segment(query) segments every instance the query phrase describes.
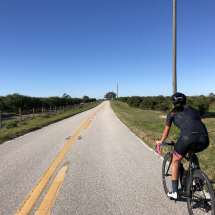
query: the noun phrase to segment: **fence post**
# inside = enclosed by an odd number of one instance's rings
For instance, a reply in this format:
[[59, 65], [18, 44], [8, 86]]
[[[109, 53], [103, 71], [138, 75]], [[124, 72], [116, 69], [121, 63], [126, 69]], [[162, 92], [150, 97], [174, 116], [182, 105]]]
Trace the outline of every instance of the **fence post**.
[[43, 106], [42, 108], [42, 117], [43, 115]]
[[2, 129], [2, 125], [1, 118], [1, 109], [0, 111], [0, 129]]
[[20, 124], [22, 120], [21, 112], [21, 108], [19, 108], [20, 118]]
[[35, 118], [34, 113], [34, 107], [33, 110], [33, 120]]
[[51, 105], [50, 107], [50, 117], [51, 115]]

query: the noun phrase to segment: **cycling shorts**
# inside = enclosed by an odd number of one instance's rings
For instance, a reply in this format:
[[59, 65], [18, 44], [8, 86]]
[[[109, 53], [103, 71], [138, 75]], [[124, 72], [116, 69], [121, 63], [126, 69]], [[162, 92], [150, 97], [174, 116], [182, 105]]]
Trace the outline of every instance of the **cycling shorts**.
[[206, 149], [209, 145], [209, 140], [208, 136], [195, 137], [193, 136], [180, 136], [177, 142], [174, 147], [173, 153], [179, 158], [183, 158], [190, 150], [193, 144], [194, 144], [194, 152], [197, 153], [202, 151]]

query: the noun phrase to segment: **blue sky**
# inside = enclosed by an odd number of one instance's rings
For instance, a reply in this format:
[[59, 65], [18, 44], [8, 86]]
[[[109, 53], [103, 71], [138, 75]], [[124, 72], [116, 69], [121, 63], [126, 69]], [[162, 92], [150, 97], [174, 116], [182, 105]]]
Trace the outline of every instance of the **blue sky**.
[[[8, 94], [19, 93], [23, 95], [40, 97], [61, 96], [66, 93], [72, 97], [82, 97], [86, 95], [92, 98], [102, 98], [109, 91], [117, 92], [117, 82], [119, 86], [119, 96], [156, 96], [161, 95], [168, 96], [172, 94], [172, 20], [173, 0], [167, 0], [57, 0], [9, 0], [5, 1], [0, 0], [0, 95], [4, 96]], [[215, 93], [215, 0], [204, 1], [200, 0], [177, 0], [177, 90], [189, 96], [204, 94]]]

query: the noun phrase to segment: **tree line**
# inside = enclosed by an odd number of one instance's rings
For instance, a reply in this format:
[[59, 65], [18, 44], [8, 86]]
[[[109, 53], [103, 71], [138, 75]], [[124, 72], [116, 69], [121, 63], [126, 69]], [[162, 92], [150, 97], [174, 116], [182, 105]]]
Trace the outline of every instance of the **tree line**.
[[[160, 96], [148, 97], [133, 96], [131, 97], [120, 97], [118, 100], [122, 102], [126, 102], [129, 106], [146, 110], [148, 109], [160, 111], [171, 111], [172, 109], [171, 97], [167, 96], [165, 97], [161, 95]], [[209, 96], [207, 97], [203, 95], [199, 95], [201, 96], [188, 96], [187, 99], [187, 105], [191, 106], [197, 110], [199, 114], [199, 115], [203, 115], [205, 113], [209, 111], [209, 107], [211, 102], [215, 101], [215, 96]]]
[[62, 97], [55, 96], [51, 97], [43, 98], [45, 97], [33, 97], [17, 94], [19, 93], [13, 93], [15, 94], [11, 94], [4, 96], [0, 96], [0, 110], [6, 112], [17, 112], [20, 108], [23, 110], [29, 110], [33, 108], [38, 109], [36, 108], [40, 109], [42, 107], [46, 108], [57, 106], [57, 107], [71, 105], [83, 103], [87, 103], [91, 102], [96, 101], [96, 98], [90, 98], [87, 96], [82, 97], [84, 98], [72, 98], [68, 95], [65, 92]]

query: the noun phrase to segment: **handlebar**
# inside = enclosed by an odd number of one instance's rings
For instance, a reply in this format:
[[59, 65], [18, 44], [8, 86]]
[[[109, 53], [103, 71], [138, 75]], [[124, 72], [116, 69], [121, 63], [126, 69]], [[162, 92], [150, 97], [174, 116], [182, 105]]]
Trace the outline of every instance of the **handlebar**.
[[[155, 149], [156, 147], [158, 152], [161, 156], [160, 145], [170, 145], [174, 146], [175, 144], [172, 140], [171, 143], [161, 143], [158, 145], [156, 145]], [[158, 138], [157, 140], [159, 140]]]
[[161, 155], [160, 146], [161, 145], [157, 145], [157, 150], [160, 155]]

